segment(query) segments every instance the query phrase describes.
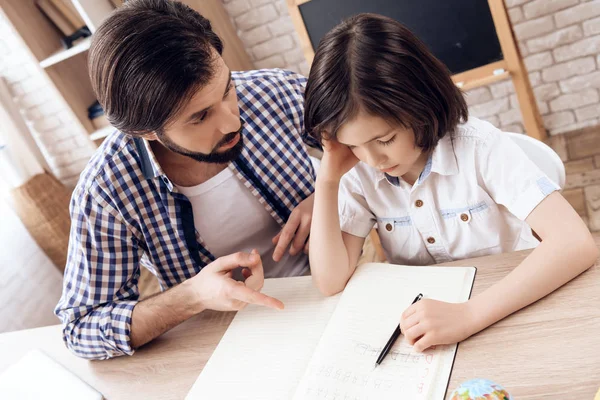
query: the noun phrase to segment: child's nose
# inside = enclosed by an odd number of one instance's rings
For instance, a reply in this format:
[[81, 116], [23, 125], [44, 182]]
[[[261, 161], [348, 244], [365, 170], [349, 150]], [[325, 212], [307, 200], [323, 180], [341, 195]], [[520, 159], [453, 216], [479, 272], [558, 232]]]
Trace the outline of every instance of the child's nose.
[[377, 168], [385, 164], [386, 158], [384, 155], [375, 153], [369, 153], [367, 157], [368, 157], [367, 163], [373, 167]]

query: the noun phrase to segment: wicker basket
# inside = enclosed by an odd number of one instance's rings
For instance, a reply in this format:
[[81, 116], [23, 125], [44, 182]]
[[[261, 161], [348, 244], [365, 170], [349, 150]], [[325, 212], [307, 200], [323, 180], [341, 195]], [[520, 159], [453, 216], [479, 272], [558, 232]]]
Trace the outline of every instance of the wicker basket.
[[53, 262], [60, 271], [63, 272], [66, 263], [70, 226], [69, 205], [71, 192], [54, 177], [47, 173], [36, 175], [23, 185], [12, 190], [11, 194], [15, 211], [35, 241]]

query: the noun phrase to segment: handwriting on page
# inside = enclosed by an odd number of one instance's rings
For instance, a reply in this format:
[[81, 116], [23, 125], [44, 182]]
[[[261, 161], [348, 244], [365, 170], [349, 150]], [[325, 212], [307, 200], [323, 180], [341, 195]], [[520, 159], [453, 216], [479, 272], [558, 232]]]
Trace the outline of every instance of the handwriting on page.
[[441, 400], [438, 387], [448, 381], [446, 375], [440, 380], [439, 375], [442, 364], [446, 372], [455, 347], [439, 346], [422, 354], [416, 352], [403, 335], [398, 339], [388, 355], [379, 367], [374, 368], [377, 357], [397, 325], [401, 314], [411, 303], [417, 293], [424, 293], [426, 297], [444, 301], [456, 301], [464, 286], [465, 271], [406, 268], [383, 264], [368, 264], [358, 268], [346, 287], [310, 361], [295, 393], [294, 400], [393, 400], [401, 399], [420, 400]]
[[359, 341], [352, 341], [344, 344], [345, 350], [343, 354], [337, 353], [343, 358], [332, 362], [321, 362], [311, 365], [305, 377], [305, 384], [301, 389], [298, 397], [305, 399], [334, 400], [371, 400], [408, 398], [417, 400], [426, 398], [431, 380], [437, 365], [438, 353], [443, 350], [442, 346], [430, 349], [423, 353], [416, 353], [411, 346], [401, 340], [378, 367], [374, 369], [374, 363], [383, 348]]
[[[327, 326], [299, 385], [294, 399], [345, 400], [380, 400], [395, 399], [428, 400], [433, 389], [439, 383], [437, 378], [441, 359], [446, 360], [446, 347], [439, 346], [422, 354], [416, 352], [402, 334], [379, 367], [374, 368], [377, 357], [397, 324], [402, 311], [411, 303], [415, 294], [421, 292], [440, 300], [449, 301], [456, 299], [463, 285], [464, 272], [450, 275], [431, 270], [398, 270], [395, 266], [367, 265], [358, 271], [348, 284]], [[370, 268], [377, 268], [377, 273], [369, 273]]]

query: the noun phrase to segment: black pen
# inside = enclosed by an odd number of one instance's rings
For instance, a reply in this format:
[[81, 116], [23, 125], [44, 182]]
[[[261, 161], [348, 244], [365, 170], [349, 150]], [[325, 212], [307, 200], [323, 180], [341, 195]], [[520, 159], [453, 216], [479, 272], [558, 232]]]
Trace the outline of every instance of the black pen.
[[[376, 362], [375, 367], [381, 363], [392, 347], [397, 339], [400, 335], [401, 333], [400, 326], [398, 323], [398, 325], [389, 339], [379, 356]], [[423, 298], [423, 294], [419, 293], [412, 303], [413, 304], [415, 303]]]

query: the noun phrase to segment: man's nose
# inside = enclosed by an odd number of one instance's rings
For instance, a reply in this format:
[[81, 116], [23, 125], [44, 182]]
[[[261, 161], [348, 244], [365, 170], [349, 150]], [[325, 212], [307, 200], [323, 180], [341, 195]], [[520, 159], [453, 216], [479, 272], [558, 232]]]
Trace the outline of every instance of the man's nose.
[[219, 123], [220, 121], [219, 127], [219, 131], [224, 135], [234, 132], [236, 132], [240, 129], [241, 125], [240, 117], [230, 110], [225, 108], [224, 109], [220, 116]]

